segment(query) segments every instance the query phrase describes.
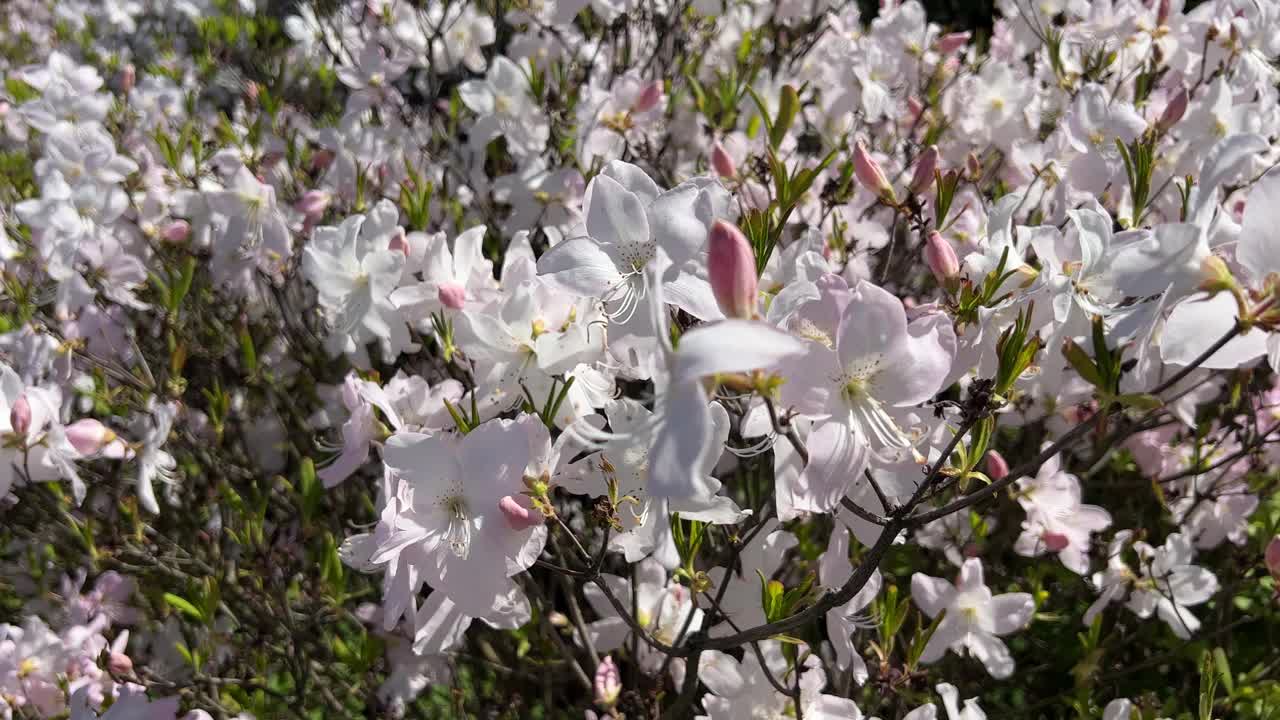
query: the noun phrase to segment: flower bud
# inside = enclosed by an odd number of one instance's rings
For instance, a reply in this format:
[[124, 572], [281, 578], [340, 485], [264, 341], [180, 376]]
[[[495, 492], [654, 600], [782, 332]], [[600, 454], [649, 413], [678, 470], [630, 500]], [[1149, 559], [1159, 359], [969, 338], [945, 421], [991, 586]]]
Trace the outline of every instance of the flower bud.
[[1182, 87], [1169, 101], [1156, 125], [1159, 132], [1167, 132], [1182, 119], [1187, 109], [1189, 101], [1189, 95], [1186, 88]]
[[540, 512], [523, 506], [518, 502], [514, 496], [509, 495], [503, 497], [498, 504], [500, 510], [510, 528], [516, 531], [522, 531], [538, 525], [544, 521]]
[[594, 683], [595, 702], [600, 706], [605, 708], [612, 707], [618, 700], [622, 687], [620, 672], [611, 657], [607, 655], [602, 659], [595, 672]]
[[971, 36], [971, 32], [955, 32], [942, 35], [936, 42], [937, 51], [944, 55], [948, 55], [961, 49], [967, 44]]
[[191, 226], [186, 220], [175, 220], [164, 227], [160, 235], [167, 241], [174, 243], [179, 243], [184, 242], [191, 236]]
[[126, 675], [133, 671], [133, 664], [130, 657], [123, 653], [117, 652], [113, 652], [109, 654], [108, 663], [108, 669], [112, 675]]
[[861, 141], [855, 145], [853, 162], [855, 173], [860, 182], [887, 203], [896, 204], [896, 198], [893, 188], [879, 165], [870, 155]]
[[947, 286], [960, 274], [960, 264], [956, 252], [949, 242], [937, 230], [931, 230], [926, 238], [924, 255], [927, 265], [940, 285]]
[[331, 200], [331, 194], [322, 190], [315, 189], [305, 192], [295, 206], [295, 209], [304, 214], [309, 222], [314, 223], [322, 217]]
[[1162, 27], [1166, 25], [1171, 11], [1171, 0], [1158, 0], [1157, 19], [1156, 23], [1157, 27]]
[[464, 307], [466, 300], [466, 291], [464, 287], [455, 282], [444, 282], [439, 285], [438, 292], [438, 298], [441, 304], [446, 307], [455, 310], [460, 310]]
[[548, 614], [548, 619], [552, 626], [557, 628], [564, 629], [570, 627], [570, 619], [564, 613], [557, 611], [553, 611]]
[[936, 145], [930, 145], [918, 158], [915, 170], [909, 188], [910, 192], [917, 195], [927, 191], [934, 181], [939, 159], [939, 152]]
[[713, 146], [710, 159], [712, 167], [719, 176], [723, 178], [732, 178], [737, 176], [736, 164], [733, 159], [720, 143], [716, 142]]
[[987, 471], [988, 476], [994, 481], [1008, 476], [1010, 469], [1007, 460], [997, 451], [992, 449], [987, 451], [986, 455]]
[[664, 93], [664, 86], [662, 80], [655, 80], [643, 88], [635, 100], [632, 106], [632, 110], [637, 113], [643, 113], [653, 109], [658, 105], [662, 98]]
[[66, 437], [75, 449], [83, 456], [90, 456], [98, 453], [111, 442], [116, 439], [116, 434], [98, 420], [90, 418], [83, 418], [66, 427]]
[[17, 398], [11, 409], [10, 418], [11, 428], [15, 434], [25, 437], [29, 432], [32, 419], [32, 414], [29, 402], [26, 397], [25, 392]]
[[123, 94], [127, 96], [135, 86], [136, 82], [136, 68], [132, 63], [128, 63], [122, 68], [120, 76], [120, 86]]
[[738, 227], [724, 220], [717, 219], [709, 232], [709, 279], [713, 293], [721, 310], [727, 317], [748, 319], [755, 316], [757, 297], [757, 279], [754, 254], [748, 240]]
[[1280, 584], [1280, 535], [1275, 535], [1268, 544], [1265, 550], [1265, 562], [1268, 570], [1272, 576]]

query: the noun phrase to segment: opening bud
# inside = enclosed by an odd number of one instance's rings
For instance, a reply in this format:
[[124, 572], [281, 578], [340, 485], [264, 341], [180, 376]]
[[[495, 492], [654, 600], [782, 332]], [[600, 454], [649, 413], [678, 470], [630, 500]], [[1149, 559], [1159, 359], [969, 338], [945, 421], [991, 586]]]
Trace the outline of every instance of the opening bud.
[[737, 226], [719, 218], [713, 225], [709, 234], [709, 279], [713, 293], [721, 310], [727, 317], [748, 319], [755, 316], [757, 300], [757, 279], [754, 253], [746, 237]]
[[80, 455], [88, 456], [97, 454], [116, 438], [116, 434], [98, 420], [90, 418], [83, 418], [66, 427], [66, 435], [68, 440]]
[[610, 656], [605, 656], [597, 667], [593, 682], [596, 705], [607, 708], [613, 706], [618, 700], [622, 687], [620, 672]]

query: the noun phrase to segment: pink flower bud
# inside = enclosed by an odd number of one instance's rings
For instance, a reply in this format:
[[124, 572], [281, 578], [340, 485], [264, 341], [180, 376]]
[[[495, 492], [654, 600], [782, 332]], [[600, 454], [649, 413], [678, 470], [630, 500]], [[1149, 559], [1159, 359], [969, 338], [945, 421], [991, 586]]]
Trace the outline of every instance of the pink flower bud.
[[464, 287], [454, 282], [446, 282], [441, 284], [438, 289], [438, 298], [442, 305], [451, 309], [460, 310], [464, 307], [466, 300], [466, 291]]
[[607, 708], [613, 706], [618, 700], [622, 687], [620, 672], [610, 656], [605, 656], [597, 667], [594, 678], [594, 685], [595, 701], [599, 706]]
[[1265, 550], [1265, 562], [1268, 569], [1273, 578], [1280, 582], [1280, 535], [1275, 535], [1268, 544]]
[[122, 93], [127, 96], [135, 86], [136, 82], [136, 67], [131, 63], [125, 65], [121, 71], [120, 82]]
[[918, 158], [915, 170], [909, 188], [912, 194], [920, 194], [926, 191], [934, 182], [939, 158], [939, 152], [936, 145], [930, 145]]
[[133, 671], [133, 664], [130, 657], [123, 653], [117, 652], [113, 652], [109, 654], [108, 663], [108, 669], [112, 675], [126, 675]]
[[1166, 26], [1171, 10], [1171, 0], [1158, 0], [1157, 21], [1157, 27]]
[[406, 235], [402, 230], [395, 234], [389, 242], [389, 249], [393, 251], [399, 251], [407, 257], [411, 254], [411, 247]]
[[643, 88], [635, 100], [632, 106], [633, 111], [639, 113], [647, 112], [657, 106], [661, 100], [664, 94], [664, 83], [660, 80], [655, 80]]
[[177, 243], [186, 241], [191, 236], [191, 226], [187, 221], [181, 220], [175, 220], [164, 227], [160, 235], [167, 241]]
[[508, 525], [512, 530], [522, 531], [540, 524], [544, 521], [541, 513], [536, 510], [525, 507], [518, 502], [514, 496], [509, 495], [503, 497], [498, 504], [499, 509], [502, 513]]
[[261, 89], [257, 82], [252, 81], [248, 81], [244, 87], [244, 96], [247, 103], [251, 104], [255, 104], [259, 97]]
[[24, 394], [19, 395], [11, 408], [10, 419], [11, 428], [15, 434], [25, 437], [29, 432], [32, 419], [32, 413], [29, 402]]
[[1184, 115], [1188, 107], [1189, 95], [1186, 87], [1181, 87], [1178, 91], [1169, 101], [1157, 122], [1157, 129], [1161, 132], [1166, 132], [1178, 123]]
[[957, 32], [946, 34], [938, 38], [936, 45], [938, 52], [944, 55], [948, 55], [961, 49], [967, 44], [971, 36], [971, 32]]
[[993, 481], [1001, 479], [1008, 476], [1010, 469], [1007, 460], [997, 451], [993, 449], [987, 451], [986, 455], [987, 469], [987, 474]]
[[720, 143], [716, 142], [713, 146], [710, 159], [712, 167], [719, 176], [723, 178], [734, 178], [737, 174], [736, 165], [733, 159]]
[[855, 145], [853, 162], [855, 173], [859, 181], [866, 187], [887, 203], [896, 204], [896, 198], [893, 188], [879, 165], [870, 155], [861, 140]]
[[1041, 536], [1041, 540], [1046, 549], [1051, 552], [1059, 552], [1066, 548], [1070, 543], [1069, 538], [1063, 534], [1049, 531], [1045, 531]]
[[757, 280], [754, 253], [746, 237], [738, 227], [724, 220], [717, 219], [709, 232], [709, 255], [708, 259], [709, 279], [713, 293], [721, 310], [727, 317], [748, 319], [755, 316], [757, 300]]
[[939, 284], [946, 286], [959, 275], [960, 269], [959, 260], [953, 246], [934, 229], [927, 234], [924, 255], [927, 264]]
[[96, 454], [116, 438], [116, 434], [96, 419], [84, 418], [73, 423], [66, 428], [66, 435], [68, 440], [81, 455], [88, 456]]
[[296, 203], [295, 209], [304, 214], [309, 222], [316, 222], [321, 218], [331, 201], [331, 194], [325, 191], [316, 189], [307, 191]]

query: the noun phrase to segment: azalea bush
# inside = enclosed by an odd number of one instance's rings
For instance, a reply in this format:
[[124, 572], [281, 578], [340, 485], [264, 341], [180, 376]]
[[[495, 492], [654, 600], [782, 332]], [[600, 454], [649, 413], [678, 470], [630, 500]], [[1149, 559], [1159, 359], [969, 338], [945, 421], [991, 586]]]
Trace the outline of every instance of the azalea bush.
[[527, 0], [9, 0], [0, 14], [0, 719], [419, 718], [1174, 719], [1279, 718], [1280, 369], [1280, 5], [1272, 0], [1004, 1], [975, 29], [907, 2]]

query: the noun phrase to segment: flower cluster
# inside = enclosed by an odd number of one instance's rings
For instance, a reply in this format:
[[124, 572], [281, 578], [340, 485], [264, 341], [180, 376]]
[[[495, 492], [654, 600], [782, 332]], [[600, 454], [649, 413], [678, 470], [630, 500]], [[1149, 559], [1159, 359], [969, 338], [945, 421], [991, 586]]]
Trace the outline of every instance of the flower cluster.
[[[610, 717], [984, 718], [1034, 716], [1050, 703], [1083, 717], [1148, 718], [1222, 706], [1249, 718], [1280, 705], [1280, 684], [1266, 646], [1242, 640], [1234, 674], [1223, 645], [1242, 624], [1276, 628], [1277, 552], [1261, 553], [1280, 525], [1280, 100], [1275, 0], [1000, 2], [981, 33], [933, 23], [918, 0], [885, 0], [873, 16], [843, 2], [544, 2], [12, 0], [0, 15], [0, 263], [0, 718], [396, 717], [498, 707]], [[1179, 662], [1202, 675], [1196, 688], [1171, 685], [1157, 670]]]

